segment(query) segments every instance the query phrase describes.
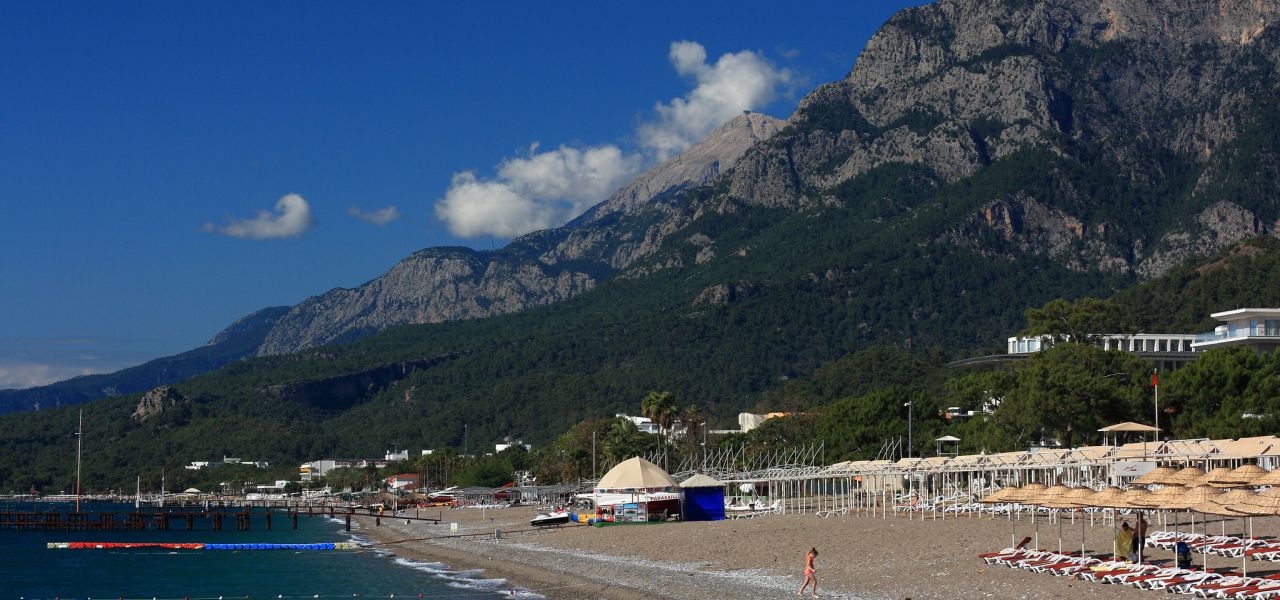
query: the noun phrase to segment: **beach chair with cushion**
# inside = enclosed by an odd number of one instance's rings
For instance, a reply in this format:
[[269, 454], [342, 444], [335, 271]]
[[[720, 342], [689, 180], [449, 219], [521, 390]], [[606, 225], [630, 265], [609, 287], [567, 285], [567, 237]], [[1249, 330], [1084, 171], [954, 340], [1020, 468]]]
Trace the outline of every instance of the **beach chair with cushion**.
[[1019, 544], [1013, 547], [1009, 547], [996, 552], [979, 554], [978, 557], [988, 564], [997, 564], [1001, 559], [1010, 558], [1019, 554], [1028, 552], [1025, 547], [1030, 543], [1032, 538], [1028, 536], [1023, 538]]
[[1231, 585], [1227, 587], [1219, 589], [1211, 593], [1212, 597], [1227, 599], [1236, 598], [1249, 598], [1256, 593], [1265, 590], [1273, 588], [1280, 587], [1280, 582], [1261, 578], [1261, 581], [1254, 581], [1242, 584]]
[[1192, 569], [1178, 569], [1178, 572], [1170, 574], [1164, 577], [1152, 577], [1138, 585], [1145, 590], [1168, 590], [1172, 587], [1190, 585], [1194, 583], [1202, 583], [1214, 580], [1222, 576], [1216, 573], [1203, 571], [1192, 571]]
[[1280, 560], [1280, 544], [1273, 543], [1248, 549], [1245, 554], [1255, 560], [1266, 561], [1276, 561]]
[[1135, 563], [1126, 569], [1119, 569], [1112, 572], [1101, 577], [1101, 582], [1109, 584], [1124, 584], [1131, 578], [1140, 576], [1158, 571], [1160, 569], [1153, 565], [1139, 564]]
[[1173, 577], [1184, 573], [1186, 570], [1173, 567], [1167, 567], [1163, 568], [1158, 568], [1131, 575], [1116, 582], [1135, 587], [1146, 588], [1148, 582], [1152, 580]]
[[1242, 538], [1235, 542], [1215, 546], [1213, 551], [1219, 555], [1233, 557], [1240, 557], [1245, 555], [1246, 551], [1255, 548], [1269, 546], [1268, 540], [1257, 538]]
[[1280, 581], [1273, 581], [1245, 587], [1225, 590], [1219, 593], [1219, 598], [1232, 598], [1244, 600], [1251, 600], [1269, 592], [1280, 592]]
[[1190, 593], [1198, 597], [1211, 598], [1217, 598], [1219, 592], [1227, 589], [1243, 587], [1262, 582], [1259, 578], [1242, 576], [1225, 576], [1219, 579], [1206, 583], [1190, 586], [1185, 589]]
[[1183, 569], [1180, 573], [1167, 577], [1150, 579], [1144, 582], [1142, 587], [1146, 589], [1159, 590], [1173, 588], [1178, 586], [1195, 584], [1209, 581], [1221, 577], [1221, 575], [1211, 572]]
[[1093, 567], [1078, 574], [1078, 578], [1083, 580], [1101, 582], [1109, 575], [1134, 572], [1133, 563], [1129, 563], [1120, 561], [1107, 561], [1097, 566]]
[[1101, 561], [1095, 558], [1089, 557], [1073, 557], [1068, 560], [1061, 561], [1055, 564], [1038, 567], [1032, 570], [1036, 572], [1050, 573], [1056, 576], [1073, 575], [1083, 570], [1099, 564]]
[[1272, 588], [1262, 589], [1254, 592], [1249, 596], [1254, 600], [1268, 600], [1278, 598], [1280, 598], [1280, 587]]
[[1042, 551], [1034, 551], [1027, 556], [1006, 561], [1003, 563], [1012, 568], [1023, 569], [1028, 569], [1031, 567], [1059, 560], [1059, 556], [1051, 552], [1040, 550]]
[[1046, 569], [1053, 566], [1058, 565], [1075, 562], [1079, 558], [1063, 554], [1051, 552], [1041, 559], [1021, 565], [1021, 568], [1035, 572], [1042, 572]]

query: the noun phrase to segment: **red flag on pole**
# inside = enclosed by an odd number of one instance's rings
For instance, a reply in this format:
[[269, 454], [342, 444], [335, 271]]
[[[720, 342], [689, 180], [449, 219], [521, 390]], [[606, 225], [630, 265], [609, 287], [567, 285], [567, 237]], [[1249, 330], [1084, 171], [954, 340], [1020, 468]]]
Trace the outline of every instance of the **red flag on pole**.
[[1154, 370], [1153, 369], [1152, 382], [1153, 387], [1158, 387], [1158, 369]]

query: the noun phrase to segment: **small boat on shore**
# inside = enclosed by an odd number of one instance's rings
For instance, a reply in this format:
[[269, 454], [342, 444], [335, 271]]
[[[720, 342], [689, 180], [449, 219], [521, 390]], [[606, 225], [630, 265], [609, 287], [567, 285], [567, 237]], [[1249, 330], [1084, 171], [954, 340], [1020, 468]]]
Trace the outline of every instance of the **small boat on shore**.
[[542, 526], [563, 524], [570, 522], [570, 513], [567, 511], [554, 511], [546, 513], [539, 513], [530, 521], [530, 525], [535, 526]]

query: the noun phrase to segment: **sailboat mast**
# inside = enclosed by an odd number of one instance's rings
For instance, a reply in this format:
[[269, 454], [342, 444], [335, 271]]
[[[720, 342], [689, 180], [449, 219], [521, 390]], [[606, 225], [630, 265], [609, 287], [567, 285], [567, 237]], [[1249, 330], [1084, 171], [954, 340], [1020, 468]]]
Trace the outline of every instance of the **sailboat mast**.
[[83, 425], [83, 410], [79, 410], [79, 420], [77, 434], [77, 454], [76, 477], [76, 495], [75, 508], [76, 512], [80, 512], [81, 476], [82, 437]]

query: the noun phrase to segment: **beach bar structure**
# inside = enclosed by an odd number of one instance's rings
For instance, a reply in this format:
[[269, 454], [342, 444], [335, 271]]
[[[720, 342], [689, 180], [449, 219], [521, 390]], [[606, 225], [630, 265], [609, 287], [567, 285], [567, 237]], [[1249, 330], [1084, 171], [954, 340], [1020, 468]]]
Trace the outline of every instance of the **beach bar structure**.
[[965, 514], [1008, 514], [1009, 504], [983, 507], [978, 500], [1001, 488], [1035, 484], [1104, 489], [1110, 486], [1124, 487], [1159, 466], [1179, 468], [1196, 467], [1207, 473], [1216, 468], [1235, 468], [1249, 463], [1280, 475], [1280, 438], [1271, 435], [1236, 439], [1208, 439], [1150, 440], [1112, 445], [1038, 449], [1012, 452], [888, 460], [845, 461], [827, 465], [807, 464], [781, 464], [745, 471], [722, 469], [708, 474], [723, 482], [727, 495], [739, 495], [749, 488], [758, 510], [742, 511], [747, 517], [765, 513], [798, 513], [824, 516], [850, 514], [943, 519]]

